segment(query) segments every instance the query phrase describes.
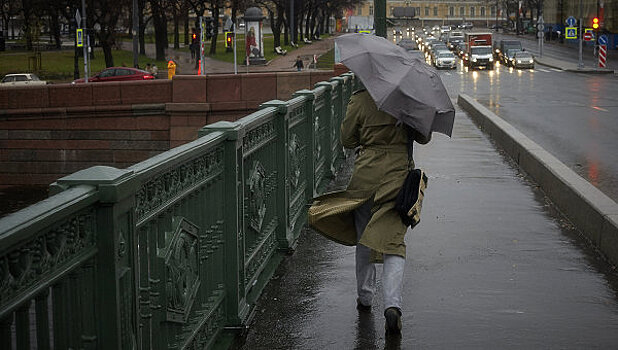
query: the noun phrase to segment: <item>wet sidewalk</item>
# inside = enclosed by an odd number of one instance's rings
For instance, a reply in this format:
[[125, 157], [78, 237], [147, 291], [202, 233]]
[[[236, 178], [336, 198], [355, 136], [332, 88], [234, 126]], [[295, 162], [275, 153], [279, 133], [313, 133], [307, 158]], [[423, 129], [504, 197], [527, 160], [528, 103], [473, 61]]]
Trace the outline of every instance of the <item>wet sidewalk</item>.
[[[306, 69], [310, 69], [310, 63], [315, 55], [320, 56], [330, 50], [334, 47], [334, 35], [320, 40], [314, 40], [312, 44], [304, 45], [293, 51], [288, 52], [286, 55], [276, 56], [265, 65], [247, 67], [238, 62], [237, 69], [238, 73], [266, 72], [295, 71], [294, 63], [298, 55], [304, 62]], [[198, 70], [195, 66], [195, 61], [191, 59], [191, 55], [189, 51], [183, 50], [184, 46], [181, 43], [181, 49], [176, 50], [170, 45], [166, 52], [166, 59], [173, 59], [178, 63], [177, 74], [196, 75]], [[206, 70], [207, 74], [211, 74], [234, 73], [234, 64], [229, 62], [219, 61], [206, 56]], [[155, 44], [146, 44], [145, 51], [148, 57], [155, 57]], [[132, 50], [132, 42], [121, 42], [121, 47], [125, 50]], [[218, 41], [217, 45], [224, 45], [224, 41]], [[242, 49], [241, 45], [236, 49]]]
[[[600, 259], [544, 197], [470, 120], [465, 113], [458, 109], [453, 139], [438, 134], [430, 144], [414, 148], [417, 166], [424, 168], [430, 177], [420, 225], [407, 235], [407, 255], [403, 303], [403, 336], [399, 339], [385, 339], [381, 290], [376, 295], [371, 314], [359, 313], [355, 307], [354, 248], [337, 245], [309, 229], [302, 235], [296, 252], [282, 263], [259, 301], [247, 335], [238, 342], [236, 349], [551, 349], [614, 349], [618, 343], [618, 277], [616, 271]], [[352, 166], [349, 161], [338, 177], [335, 186], [343, 186]]]

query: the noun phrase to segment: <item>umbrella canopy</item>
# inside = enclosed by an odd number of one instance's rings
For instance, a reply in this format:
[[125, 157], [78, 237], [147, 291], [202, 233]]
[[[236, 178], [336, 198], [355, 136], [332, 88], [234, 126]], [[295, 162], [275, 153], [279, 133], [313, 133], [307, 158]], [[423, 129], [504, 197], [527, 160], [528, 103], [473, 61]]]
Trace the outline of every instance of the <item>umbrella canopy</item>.
[[384, 38], [372, 35], [354, 33], [341, 36], [335, 39], [340, 52], [341, 62], [359, 77], [380, 110], [388, 113], [427, 137], [434, 131], [451, 136], [455, 113], [455, 109], [437, 72], [423, 61], [410, 55], [406, 50], [390, 42]]

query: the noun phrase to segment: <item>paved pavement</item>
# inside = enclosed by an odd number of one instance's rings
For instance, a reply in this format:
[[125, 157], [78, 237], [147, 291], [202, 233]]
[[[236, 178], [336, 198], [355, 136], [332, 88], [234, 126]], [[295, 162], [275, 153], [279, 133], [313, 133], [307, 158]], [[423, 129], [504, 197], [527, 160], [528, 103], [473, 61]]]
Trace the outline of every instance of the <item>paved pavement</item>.
[[[301, 56], [307, 69], [312, 69], [308, 67], [314, 55], [320, 56], [334, 47], [333, 37], [329, 37], [318, 41], [314, 41], [309, 45], [304, 45], [284, 56], [277, 56], [265, 65], [261, 66], [248, 66], [238, 64], [237, 69], [239, 73], [253, 72], [286, 71], [293, 71], [297, 70], [293, 66], [297, 56]], [[191, 60], [190, 52], [179, 50], [175, 50], [170, 46], [167, 51], [166, 58], [173, 59], [180, 64], [177, 70], [177, 74], [197, 74], [194, 61]], [[207, 74], [229, 73], [234, 73], [234, 64], [213, 59], [206, 57], [206, 70]], [[149, 57], [155, 57], [155, 44], [146, 44], [146, 55]], [[132, 43], [128, 42], [122, 42], [122, 48], [128, 50], [132, 50]], [[224, 45], [223, 40], [217, 45]]]
[[[358, 313], [355, 307], [354, 249], [331, 242], [311, 230], [305, 232], [294, 255], [285, 260], [266, 289], [256, 308], [256, 314], [245, 337], [240, 340], [235, 349], [528, 349], [536, 348], [587, 349], [613, 348], [618, 342], [618, 274], [582, 240], [575, 229], [559, 214], [538, 189], [521, 174], [516, 166], [493, 146], [491, 140], [477, 128], [463, 111], [458, 110], [452, 139], [438, 135], [430, 144], [415, 148], [416, 165], [425, 169], [430, 177], [420, 225], [405, 236], [408, 245], [403, 300], [403, 334], [401, 338], [385, 338], [380, 293], [374, 300], [372, 313]], [[341, 187], [351, 170], [352, 164], [348, 162], [336, 182]]]

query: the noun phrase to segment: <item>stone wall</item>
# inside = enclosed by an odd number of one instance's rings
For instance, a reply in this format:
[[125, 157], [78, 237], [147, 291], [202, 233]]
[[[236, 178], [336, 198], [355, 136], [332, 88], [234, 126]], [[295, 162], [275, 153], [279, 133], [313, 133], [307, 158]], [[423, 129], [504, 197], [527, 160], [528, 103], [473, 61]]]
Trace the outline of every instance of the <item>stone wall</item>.
[[287, 100], [295, 91], [312, 88], [315, 83], [330, 79], [334, 71], [309, 72], [234, 74], [200, 76], [177, 76], [172, 80], [166, 80], [72, 85], [65, 84], [25, 87], [0, 88], [0, 186], [27, 185], [46, 185], [63, 176], [94, 165], [106, 165], [122, 168], [141, 161], [161, 152], [196, 139], [198, 130], [205, 125], [222, 120], [234, 121], [256, 110], [261, 103], [272, 100]]

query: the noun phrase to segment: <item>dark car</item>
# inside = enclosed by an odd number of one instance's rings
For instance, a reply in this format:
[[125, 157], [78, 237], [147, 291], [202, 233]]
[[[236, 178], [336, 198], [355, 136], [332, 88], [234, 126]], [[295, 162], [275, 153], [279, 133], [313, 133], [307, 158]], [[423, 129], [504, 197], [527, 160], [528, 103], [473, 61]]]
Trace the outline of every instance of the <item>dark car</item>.
[[[105, 69], [99, 73], [93, 76], [88, 78], [88, 82], [111, 82], [124, 81], [147, 80], [152, 80], [156, 78], [153, 74], [146, 71], [134, 68], [124, 67], [110, 67]], [[72, 81], [73, 84], [80, 83], [85, 83], [84, 78]]]
[[413, 40], [408, 38], [403, 38], [405, 39], [401, 39], [397, 44], [399, 46], [407, 50], [413, 49], [417, 49], [417, 45]]

